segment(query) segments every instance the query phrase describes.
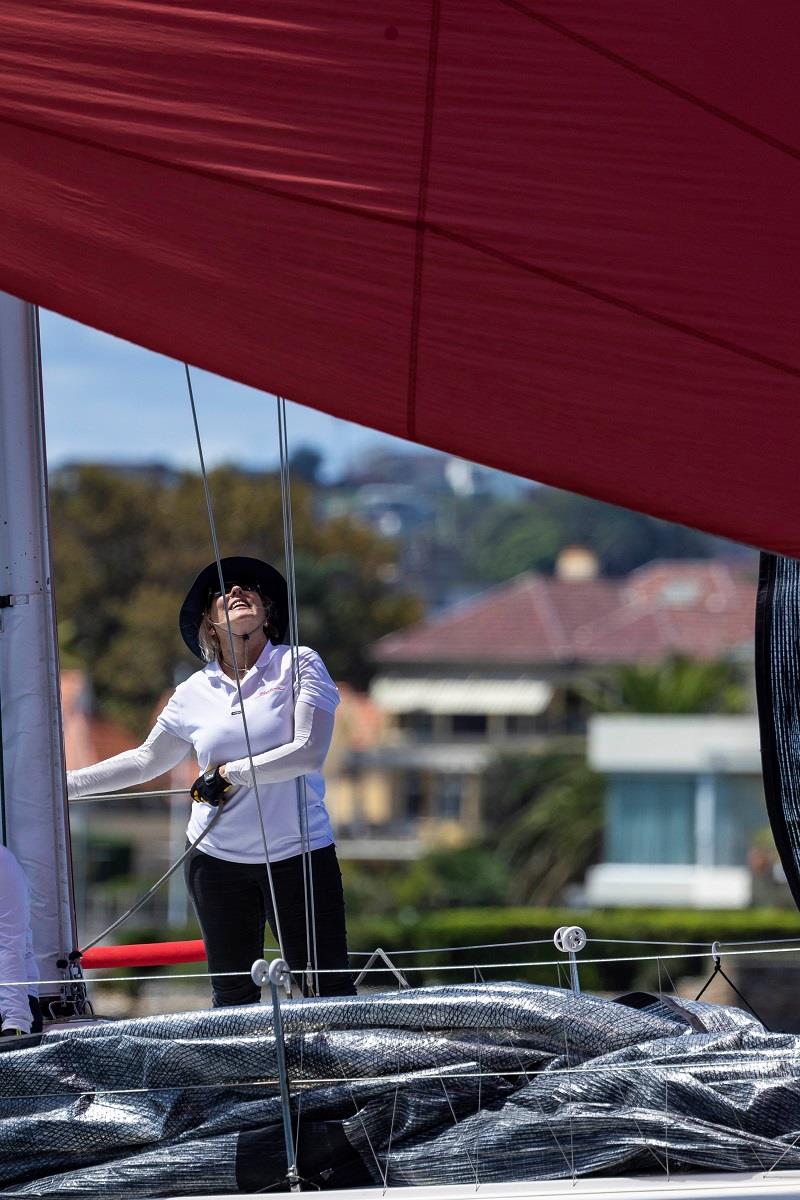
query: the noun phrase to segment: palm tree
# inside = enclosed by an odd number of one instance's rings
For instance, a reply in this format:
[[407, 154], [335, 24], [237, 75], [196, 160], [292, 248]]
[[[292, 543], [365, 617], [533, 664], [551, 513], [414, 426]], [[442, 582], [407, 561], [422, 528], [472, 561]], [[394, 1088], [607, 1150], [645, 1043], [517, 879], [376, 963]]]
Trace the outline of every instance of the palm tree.
[[740, 713], [748, 709], [747, 690], [740, 681], [735, 664], [723, 660], [701, 661], [681, 656], [675, 656], [660, 663], [619, 667], [608, 683], [584, 689], [584, 694], [597, 711], [657, 714]]
[[545, 905], [557, 902], [566, 886], [581, 879], [598, 854], [603, 826], [603, 780], [580, 760], [564, 754], [546, 754], [541, 756], [502, 756], [489, 766], [483, 778], [483, 809], [490, 831], [486, 836], [486, 843], [510, 869], [512, 901]]

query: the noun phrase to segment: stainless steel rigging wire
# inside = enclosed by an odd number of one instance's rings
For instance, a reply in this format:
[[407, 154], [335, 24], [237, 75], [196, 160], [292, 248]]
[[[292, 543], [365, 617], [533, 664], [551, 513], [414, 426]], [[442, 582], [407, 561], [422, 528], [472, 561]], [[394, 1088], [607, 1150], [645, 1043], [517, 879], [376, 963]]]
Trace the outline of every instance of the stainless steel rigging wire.
[[[188, 392], [197, 446], [206, 505], [220, 589], [222, 594], [225, 621], [232, 661], [236, 662], [232, 630], [230, 623], [228, 600], [226, 595], [216, 525], [205, 463], [189, 366], [184, 364]], [[251, 743], [239, 677], [235, 671], [235, 681], [242, 723], [265, 856], [266, 869], [275, 922], [275, 930], [281, 957], [285, 957], [277, 900], [269, 857], [269, 847], [253, 760]]]
[[[291, 489], [285, 397], [276, 396], [276, 402], [280, 463], [281, 501], [288, 595], [289, 623], [289, 639], [292, 667], [292, 681], [295, 704], [298, 698], [301, 682], [301, 669], [299, 651], [299, 627], [295, 565]], [[313, 870], [308, 831], [308, 802], [305, 775], [300, 775], [296, 781], [298, 820], [301, 842], [307, 958], [307, 978], [310, 977], [314, 993], [319, 994], [319, 986]]]

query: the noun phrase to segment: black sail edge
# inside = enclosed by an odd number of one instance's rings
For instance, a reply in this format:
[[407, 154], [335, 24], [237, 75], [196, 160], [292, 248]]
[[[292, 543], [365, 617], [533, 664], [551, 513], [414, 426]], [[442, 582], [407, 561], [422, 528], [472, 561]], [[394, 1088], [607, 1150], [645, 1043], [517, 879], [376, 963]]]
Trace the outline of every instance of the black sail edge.
[[767, 812], [778, 852], [796, 905], [800, 908], [800, 560], [762, 552], [760, 560], [755, 629], [755, 670], [763, 778]]

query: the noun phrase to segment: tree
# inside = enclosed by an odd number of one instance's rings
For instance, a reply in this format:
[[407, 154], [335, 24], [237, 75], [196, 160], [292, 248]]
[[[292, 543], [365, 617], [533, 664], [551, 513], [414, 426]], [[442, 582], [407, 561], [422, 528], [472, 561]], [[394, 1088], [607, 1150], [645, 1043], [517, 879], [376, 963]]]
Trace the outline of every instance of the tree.
[[748, 709], [748, 696], [735, 665], [723, 660], [707, 662], [676, 656], [660, 663], [619, 666], [608, 683], [584, 688], [584, 693], [594, 707], [600, 711], [657, 714], [741, 713]]
[[557, 902], [567, 885], [580, 880], [599, 854], [603, 823], [603, 778], [591, 771], [584, 762], [569, 755], [548, 753], [541, 755], [503, 755], [488, 766], [482, 781], [483, 811], [492, 813], [492, 823], [485, 842], [509, 868], [511, 899], [516, 902], [548, 905]]
[[[167, 479], [159, 473], [132, 475], [106, 467], [79, 467], [54, 478], [51, 495], [56, 591], [63, 651], [70, 663], [82, 665], [91, 677], [99, 709], [139, 732], [147, 728], [158, 698], [174, 685], [175, 673], [197, 665], [184, 647], [177, 628], [178, 608], [193, 577], [213, 556], [206, 506], [200, 477], [187, 472]], [[390, 590], [384, 580], [396, 556], [396, 546], [351, 518], [319, 519], [311, 489], [298, 483], [292, 489], [300, 638], [320, 652], [336, 679], [364, 685], [370, 672], [366, 649], [377, 637], [417, 620], [422, 610], [415, 596]], [[265, 558], [284, 570], [283, 524], [279, 481], [275, 475], [255, 475], [225, 466], [209, 473], [209, 490], [223, 556], [235, 553]]]
[[525, 571], [551, 572], [564, 539], [558, 522], [545, 513], [540, 512], [536, 504], [530, 501], [497, 501], [488, 506], [470, 501], [468, 507], [477, 509], [476, 517], [470, 528], [464, 531], [467, 565], [476, 578], [488, 581], [503, 581]]
[[301, 481], [306, 484], [313, 486], [319, 482], [320, 472], [324, 461], [324, 457], [321, 452], [311, 445], [300, 445], [290, 456], [289, 460], [290, 474], [293, 481]]
[[458, 530], [458, 545], [463, 546], [464, 570], [474, 581], [497, 582], [528, 570], [551, 572], [562, 547], [577, 544], [595, 552], [602, 575], [621, 576], [656, 558], [711, 558], [725, 543], [706, 534], [574, 494], [541, 486], [516, 499], [488, 501], [484, 498], [446, 498], [442, 523]]
[[120, 626], [120, 609], [140, 585], [143, 564], [147, 558], [153, 527], [151, 498], [144, 483], [97, 466], [84, 466], [55, 477], [51, 486], [50, 497], [54, 551], [54, 570], [57, 586], [59, 628], [67, 640], [63, 648], [72, 663], [94, 661], [113, 638]]
[[411, 908], [419, 910], [493, 906], [507, 904], [509, 892], [509, 873], [501, 857], [486, 847], [473, 845], [456, 848], [431, 851], [404, 871], [394, 887], [394, 896], [398, 909]]
[[385, 863], [365, 865], [348, 861], [342, 864], [349, 913], [356, 916], [371, 915], [409, 915], [426, 911], [470, 907], [503, 906], [509, 900], [509, 874], [507, 866], [494, 851], [484, 846], [470, 845], [461, 847], [432, 850], [410, 864]]

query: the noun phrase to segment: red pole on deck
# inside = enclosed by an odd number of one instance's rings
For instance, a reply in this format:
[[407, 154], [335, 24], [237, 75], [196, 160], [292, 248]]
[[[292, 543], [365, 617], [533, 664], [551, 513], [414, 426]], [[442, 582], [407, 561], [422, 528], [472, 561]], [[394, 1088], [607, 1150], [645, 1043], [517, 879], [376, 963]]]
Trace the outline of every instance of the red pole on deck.
[[81, 958], [82, 968], [89, 969], [156, 966], [171, 964], [206, 962], [205, 944], [200, 940], [189, 941], [146, 944], [119, 945], [104, 947], [95, 947], [87, 951]]

